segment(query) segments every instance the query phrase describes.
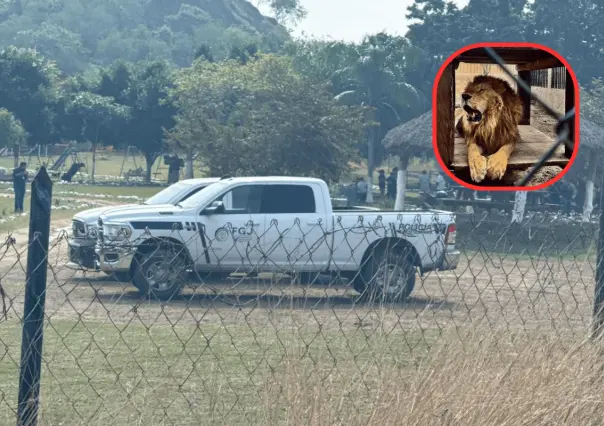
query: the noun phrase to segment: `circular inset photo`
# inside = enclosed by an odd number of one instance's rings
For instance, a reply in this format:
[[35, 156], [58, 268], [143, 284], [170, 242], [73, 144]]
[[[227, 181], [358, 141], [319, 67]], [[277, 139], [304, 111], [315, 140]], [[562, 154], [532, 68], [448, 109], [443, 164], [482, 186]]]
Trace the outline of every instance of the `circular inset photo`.
[[579, 105], [578, 84], [574, 73], [564, 58], [547, 47], [531, 43], [485, 43], [465, 47], [447, 59], [440, 69], [435, 81], [433, 92], [433, 144], [439, 164], [459, 184], [475, 190], [536, 190], [550, 185], [561, 179], [574, 160], [578, 149]]

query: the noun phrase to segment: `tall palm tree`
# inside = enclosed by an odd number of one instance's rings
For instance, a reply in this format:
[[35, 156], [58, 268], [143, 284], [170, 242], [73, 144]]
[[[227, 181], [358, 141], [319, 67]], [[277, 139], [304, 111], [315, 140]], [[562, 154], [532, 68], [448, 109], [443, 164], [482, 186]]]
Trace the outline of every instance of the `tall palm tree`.
[[376, 153], [381, 138], [388, 130], [420, 110], [425, 102], [425, 96], [417, 89], [405, 81], [405, 56], [403, 51], [405, 47], [412, 48], [407, 44], [402, 46], [400, 38], [381, 34], [366, 37], [361, 44], [351, 51], [354, 56], [351, 60], [351, 65], [338, 70], [332, 75], [331, 82], [337, 93], [335, 99], [339, 102], [350, 105], [361, 105], [367, 108], [366, 120], [367, 138], [368, 184], [369, 188], [366, 200], [369, 203], [373, 202], [373, 195], [371, 190], [373, 186], [373, 174], [376, 163]]

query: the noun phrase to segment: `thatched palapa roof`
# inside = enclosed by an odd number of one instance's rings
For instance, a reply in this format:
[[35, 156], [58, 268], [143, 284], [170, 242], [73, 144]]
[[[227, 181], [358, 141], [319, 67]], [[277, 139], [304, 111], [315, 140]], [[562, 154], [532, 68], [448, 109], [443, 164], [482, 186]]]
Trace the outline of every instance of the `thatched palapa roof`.
[[604, 150], [604, 129], [591, 121], [581, 117], [580, 120], [580, 129], [579, 152], [581, 152], [581, 149], [585, 147], [595, 150], [600, 151]]
[[432, 139], [432, 112], [429, 111], [401, 125], [390, 130], [385, 136], [382, 142], [383, 146], [388, 150], [396, 154], [406, 154], [410, 156], [418, 156], [428, 152], [433, 152]]

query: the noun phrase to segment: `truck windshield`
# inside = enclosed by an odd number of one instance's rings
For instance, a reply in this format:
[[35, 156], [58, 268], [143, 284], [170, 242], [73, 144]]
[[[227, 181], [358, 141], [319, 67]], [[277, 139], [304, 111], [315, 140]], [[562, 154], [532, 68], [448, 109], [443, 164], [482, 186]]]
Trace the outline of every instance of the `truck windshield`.
[[191, 184], [179, 182], [172, 185], [164, 189], [153, 196], [146, 200], [143, 204], [148, 205], [173, 204], [178, 202], [182, 198], [178, 196], [183, 194], [187, 188], [192, 189], [193, 187]]
[[229, 181], [222, 181], [208, 186], [207, 188], [202, 191], [198, 192], [185, 200], [177, 204], [184, 208], [195, 208], [209, 200], [213, 200], [229, 185]]

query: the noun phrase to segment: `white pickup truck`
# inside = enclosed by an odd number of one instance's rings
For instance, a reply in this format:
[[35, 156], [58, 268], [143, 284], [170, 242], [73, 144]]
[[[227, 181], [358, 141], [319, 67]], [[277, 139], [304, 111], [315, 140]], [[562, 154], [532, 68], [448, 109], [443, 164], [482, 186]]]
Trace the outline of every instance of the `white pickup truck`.
[[361, 293], [393, 299], [406, 298], [414, 288], [417, 268], [421, 272], [456, 269], [459, 255], [455, 248], [455, 217], [453, 213], [442, 211], [381, 211], [362, 209], [333, 209], [327, 184], [320, 179], [292, 177], [225, 178], [177, 205], [142, 206], [101, 214], [96, 251], [99, 268], [108, 273], [117, 272], [128, 273], [140, 292], [164, 299], [179, 293], [190, 272], [219, 274], [273, 272], [293, 274], [321, 273], [338, 275], [351, 281], [354, 289]]
[[[97, 228], [98, 220], [102, 213], [108, 212], [110, 210], [114, 212], [138, 206], [139, 205], [106, 206], [90, 209], [77, 213], [72, 220], [72, 228], [70, 237], [68, 241], [69, 251], [69, 262], [68, 266], [73, 269], [95, 269], [95, 248], [97, 240]], [[210, 185], [221, 180], [218, 178], [199, 178], [195, 179], [188, 179], [180, 181], [167, 187], [145, 201], [142, 205], [157, 205], [174, 204], [183, 201]]]

